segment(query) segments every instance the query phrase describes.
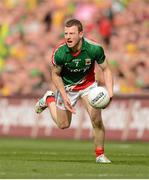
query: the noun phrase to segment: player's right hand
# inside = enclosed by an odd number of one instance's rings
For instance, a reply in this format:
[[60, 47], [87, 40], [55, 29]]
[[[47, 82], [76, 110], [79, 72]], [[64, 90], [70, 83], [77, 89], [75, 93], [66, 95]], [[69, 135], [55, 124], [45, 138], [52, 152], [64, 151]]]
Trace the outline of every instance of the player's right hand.
[[68, 111], [70, 111], [70, 112], [75, 114], [76, 112], [75, 108], [72, 106], [70, 100], [67, 98], [65, 98], [64, 101], [65, 106]]

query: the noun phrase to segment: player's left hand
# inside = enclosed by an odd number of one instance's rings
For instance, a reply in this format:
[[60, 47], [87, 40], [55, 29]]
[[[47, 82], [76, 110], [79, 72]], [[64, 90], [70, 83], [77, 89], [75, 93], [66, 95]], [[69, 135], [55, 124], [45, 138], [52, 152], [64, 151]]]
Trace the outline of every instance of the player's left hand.
[[105, 107], [101, 108], [103, 109], [107, 108], [110, 104], [112, 100], [112, 98], [111, 96], [109, 102]]

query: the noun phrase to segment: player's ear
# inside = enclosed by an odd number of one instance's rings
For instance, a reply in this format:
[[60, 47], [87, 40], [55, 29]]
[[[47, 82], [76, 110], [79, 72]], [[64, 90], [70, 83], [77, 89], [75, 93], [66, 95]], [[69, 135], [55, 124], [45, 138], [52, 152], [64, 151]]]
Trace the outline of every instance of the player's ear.
[[82, 30], [79, 34], [80, 38], [82, 38], [84, 34]]

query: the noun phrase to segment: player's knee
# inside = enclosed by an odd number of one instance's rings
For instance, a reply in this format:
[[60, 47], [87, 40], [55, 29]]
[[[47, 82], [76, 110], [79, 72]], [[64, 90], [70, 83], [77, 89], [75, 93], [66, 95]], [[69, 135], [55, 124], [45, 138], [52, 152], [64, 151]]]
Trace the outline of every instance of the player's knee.
[[66, 129], [70, 127], [70, 123], [66, 121], [63, 121], [59, 123], [58, 126], [60, 129]]
[[64, 124], [60, 124], [59, 127], [61, 129], [65, 129], [69, 128], [70, 125]]

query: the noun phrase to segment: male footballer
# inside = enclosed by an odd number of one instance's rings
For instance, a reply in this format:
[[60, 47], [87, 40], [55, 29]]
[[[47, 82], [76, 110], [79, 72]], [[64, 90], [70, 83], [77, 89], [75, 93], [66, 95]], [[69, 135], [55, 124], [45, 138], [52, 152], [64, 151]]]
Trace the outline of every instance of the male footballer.
[[101, 68], [104, 76], [105, 81], [105, 85], [111, 98], [112, 98], [113, 94], [113, 79], [112, 74], [105, 56], [103, 48], [98, 44], [88, 39], [83, 36], [83, 28], [82, 24], [79, 20], [75, 19], [71, 19], [65, 22], [64, 32], [65, 42], [59, 45], [54, 51], [52, 57], [51, 69], [52, 71], [52, 79], [57, 89], [56, 95], [51, 91], [47, 91], [41, 99], [37, 102], [35, 106], [35, 111], [40, 114], [44, 109], [49, 108], [52, 117], [55, 122], [59, 128], [64, 129], [70, 127], [72, 114], [76, 112], [75, 105], [78, 99], [82, 99], [83, 104], [88, 113], [90, 117], [93, 129], [94, 141], [95, 147], [96, 163], [110, 163], [111, 161], [105, 156], [104, 151], [104, 147], [105, 131], [101, 115], [101, 109], [95, 108], [89, 104], [87, 96], [90, 90], [91, 89], [97, 86], [94, 73], [95, 63]]

